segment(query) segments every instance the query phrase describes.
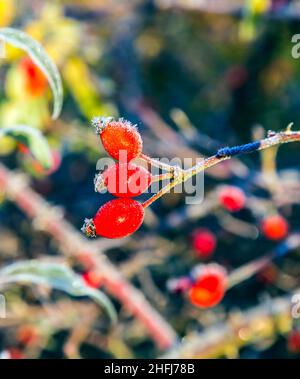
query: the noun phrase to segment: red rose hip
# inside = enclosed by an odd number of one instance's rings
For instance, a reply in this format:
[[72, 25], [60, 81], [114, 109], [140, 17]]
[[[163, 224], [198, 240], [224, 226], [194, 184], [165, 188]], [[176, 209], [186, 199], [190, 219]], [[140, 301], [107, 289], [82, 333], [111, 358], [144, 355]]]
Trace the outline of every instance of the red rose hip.
[[104, 147], [108, 154], [115, 159], [124, 162], [128, 162], [133, 159], [136, 158], [141, 154], [143, 145], [142, 139], [136, 127], [129, 122], [123, 119], [115, 120], [112, 118], [101, 118], [97, 117], [92, 120], [92, 125], [96, 127], [96, 130], [100, 135], [101, 140]]
[[207, 258], [212, 255], [215, 250], [216, 246], [216, 240], [215, 236], [212, 232], [207, 229], [202, 228], [204, 229], [197, 229], [193, 232], [192, 237], [192, 246], [193, 248], [197, 253], [200, 258]]
[[233, 186], [226, 186], [222, 187], [219, 193], [219, 201], [224, 208], [231, 212], [236, 212], [240, 210], [244, 207], [246, 202], [246, 198], [245, 194], [240, 188]]
[[195, 282], [191, 288], [189, 292], [189, 298], [192, 304], [199, 307], [204, 308], [214, 307], [216, 305], [222, 300], [226, 291], [227, 283], [227, 275], [225, 270], [220, 266], [216, 264], [209, 264], [201, 267], [197, 275]]
[[116, 165], [109, 167], [106, 171], [101, 174], [97, 174], [95, 178], [95, 191], [99, 192], [105, 187], [112, 194], [118, 197], [131, 197], [138, 196], [144, 192], [148, 188], [151, 183], [152, 178], [151, 173], [144, 168], [131, 163], [117, 163]]
[[270, 239], [275, 241], [280, 240], [286, 237], [288, 233], [289, 227], [289, 225], [286, 219], [280, 215], [272, 215], [263, 219], [261, 226], [262, 232], [266, 238]]
[[142, 224], [144, 217], [144, 208], [140, 203], [132, 199], [124, 198], [119, 198], [110, 201], [101, 206], [94, 218], [92, 220], [86, 219], [82, 229], [88, 237], [94, 237], [97, 235], [109, 238], [119, 238], [126, 237], [134, 233]]

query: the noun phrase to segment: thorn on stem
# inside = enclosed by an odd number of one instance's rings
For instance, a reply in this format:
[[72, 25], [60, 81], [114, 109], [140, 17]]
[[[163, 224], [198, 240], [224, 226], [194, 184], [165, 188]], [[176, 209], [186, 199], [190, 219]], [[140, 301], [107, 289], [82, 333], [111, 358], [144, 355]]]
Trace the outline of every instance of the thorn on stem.
[[292, 131], [292, 128], [294, 124], [292, 121], [291, 123], [289, 123], [286, 129], [286, 133], [287, 131], [288, 133]]

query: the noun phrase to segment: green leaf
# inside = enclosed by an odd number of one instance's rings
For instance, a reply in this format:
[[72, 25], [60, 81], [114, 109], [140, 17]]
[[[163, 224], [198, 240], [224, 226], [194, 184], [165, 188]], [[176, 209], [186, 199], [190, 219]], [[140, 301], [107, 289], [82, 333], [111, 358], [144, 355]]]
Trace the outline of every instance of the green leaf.
[[107, 296], [101, 291], [88, 287], [79, 275], [75, 274], [70, 268], [62, 264], [47, 262], [41, 262], [37, 260], [30, 260], [28, 261], [23, 261], [12, 264], [0, 270], [0, 285], [6, 285], [12, 283], [26, 283], [47, 285], [49, 287], [63, 291], [73, 296], [88, 296], [104, 308], [112, 321], [112, 322], [116, 322], [116, 313], [113, 305]]
[[50, 169], [52, 165], [52, 157], [50, 149], [48, 143], [46, 139], [40, 131], [34, 128], [24, 125], [17, 125], [11, 127], [0, 129], [0, 136], [8, 136], [13, 138], [19, 142], [27, 146], [35, 159], [46, 169]]
[[61, 112], [63, 100], [63, 94], [62, 81], [58, 70], [55, 64], [48, 55], [41, 44], [25, 33], [17, 29], [11, 28], [0, 28], [0, 39], [1, 39], [10, 44], [27, 52], [31, 58], [35, 63], [41, 70], [47, 78], [53, 93], [54, 103], [54, 107], [52, 117], [57, 120]]

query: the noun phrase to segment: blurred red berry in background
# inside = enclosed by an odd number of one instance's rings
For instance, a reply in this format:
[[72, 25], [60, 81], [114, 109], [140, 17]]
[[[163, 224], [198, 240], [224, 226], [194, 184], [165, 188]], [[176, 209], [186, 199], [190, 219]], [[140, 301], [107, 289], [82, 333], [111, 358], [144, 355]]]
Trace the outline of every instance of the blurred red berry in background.
[[293, 330], [289, 333], [287, 342], [288, 346], [288, 350], [293, 353], [300, 353], [300, 330]]
[[24, 359], [25, 356], [24, 355], [20, 349], [13, 347], [12, 348], [8, 348], [7, 350], [9, 358], [10, 359]]
[[29, 154], [30, 152], [29, 148], [24, 144], [20, 142], [17, 142], [17, 147], [18, 151], [24, 154]]
[[289, 227], [289, 225], [286, 219], [280, 215], [272, 215], [264, 218], [261, 225], [262, 232], [265, 237], [271, 240], [280, 240], [286, 237], [288, 233]]
[[48, 83], [46, 78], [42, 71], [39, 68], [29, 57], [26, 57], [21, 60], [20, 65], [21, 70], [24, 76], [25, 82], [25, 89], [27, 93], [31, 96], [35, 97], [40, 96], [44, 94], [48, 87]]
[[241, 87], [247, 80], [249, 75], [248, 76], [248, 72], [246, 68], [242, 66], [234, 66], [230, 68], [229, 69], [226, 74], [226, 78], [228, 85], [230, 89], [234, 90]]
[[220, 189], [219, 194], [219, 201], [224, 208], [231, 212], [236, 212], [242, 209], [245, 205], [246, 201], [246, 197], [244, 191], [237, 187], [233, 186], [225, 186]]
[[199, 275], [196, 279], [195, 283], [191, 288], [189, 294], [189, 298], [192, 304], [199, 307], [206, 308], [213, 307], [219, 303], [223, 298], [226, 291], [227, 283], [227, 276], [226, 272], [224, 268], [216, 264], [210, 264], [202, 267], [199, 271]]
[[36, 160], [33, 160], [31, 164], [32, 169], [33, 169], [36, 174], [46, 175], [50, 175], [57, 171], [60, 167], [62, 159], [61, 158], [61, 154], [60, 156], [59, 152], [52, 150], [51, 153], [52, 160], [52, 164], [50, 168], [49, 169], [45, 169], [41, 164], [41, 163]]
[[216, 247], [216, 238], [214, 234], [209, 230], [204, 228], [202, 230], [201, 228], [195, 230], [192, 235], [192, 245], [193, 249], [197, 252], [198, 257], [203, 258], [207, 258], [211, 256], [214, 252]]
[[98, 273], [97, 271], [93, 270], [85, 272], [82, 276], [82, 278], [87, 285], [93, 288], [99, 288], [103, 282], [103, 276]]
[[16, 337], [18, 341], [24, 345], [33, 345], [38, 343], [40, 338], [40, 336], [37, 328], [31, 325], [21, 325], [17, 331]]

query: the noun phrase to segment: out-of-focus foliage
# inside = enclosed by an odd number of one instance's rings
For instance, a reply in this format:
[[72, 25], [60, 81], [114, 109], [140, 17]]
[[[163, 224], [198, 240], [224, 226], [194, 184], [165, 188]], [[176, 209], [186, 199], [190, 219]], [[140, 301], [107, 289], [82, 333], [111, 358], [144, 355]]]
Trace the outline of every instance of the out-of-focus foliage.
[[34, 63], [40, 68], [43, 73], [47, 78], [50, 84], [53, 94], [54, 99], [54, 103], [53, 118], [57, 118], [60, 114], [62, 106], [63, 98], [63, 92], [62, 87], [61, 78], [56, 66], [43, 49], [42, 45], [39, 44], [25, 33], [16, 29], [10, 28], [2, 28], [0, 31], [0, 37], [4, 43], [6, 42], [10, 43], [15, 46], [26, 51], [30, 56]]
[[12, 127], [0, 129], [0, 137], [5, 136], [9, 136], [20, 143], [22, 145], [28, 148], [30, 152], [36, 160], [38, 162], [46, 169], [50, 169], [52, 166], [52, 158], [50, 150], [47, 141], [39, 130], [23, 125], [20, 125]]
[[91, 298], [104, 308], [110, 317], [112, 321], [116, 322], [116, 315], [112, 304], [108, 298], [100, 291], [89, 287], [79, 276], [74, 273], [67, 267], [61, 264], [48, 262], [41, 262], [37, 260], [32, 260], [28, 261], [21, 261], [7, 266], [0, 271], [1, 280], [0, 284], [3, 286], [13, 283], [27, 283], [37, 285], [45, 285], [55, 289], [61, 290], [73, 296], [87, 296]]
[[[122, 116], [137, 124], [144, 140], [144, 151], [155, 157], [182, 157], [210, 155], [223, 146], [240, 144], [262, 138], [268, 130], [282, 131], [292, 120], [299, 131], [300, 119], [299, 95], [300, 83], [300, 61], [291, 56], [291, 37], [300, 31], [300, 15], [289, 16], [288, 6], [299, 2], [282, 1], [281, 9], [275, 1], [260, 0], [242, 1], [237, 11], [226, 8], [221, 0], [219, 12], [204, 11], [201, 7], [206, 2], [149, 0], [121, 1], [117, 0], [103, 1], [0, 0], [0, 26], [17, 28], [38, 41], [58, 67], [64, 87], [64, 104], [61, 116], [56, 120], [51, 119], [52, 95], [38, 73], [34, 73], [36, 88], [29, 87], [25, 52], [9, 44], [5, 45], [5, 58], [0, 60], [0, 129], [18, 125], [30, 125], [36, 132], [25, 135], [31, 154], [23, 145], [8, 137], [0, 138], [0, 161], [12, 169], [22, 169], [32, 180], [32, 187], [50, 203], [63, 209], [64, 217], [79, 230], [85, 217], [91, 217], [110, 196], [93, 193], [93, 181], [97, 160], [104, 155], [99, 139], [89, 125], [92, 116]], [[217, 307], [203, 310], [190, 304], [188, 296], [170, 291], [167, 285], [171, 279], [185, 277], [200, 263], [216, 262], [231, 271], [277, 249], [279, 243], [266, 238], [261, 231], [261, 222], [266, 216], [281, 213], [288, 221], [291, 233], [299, 231], [299, 144], [294, 144], [243, 157], [240, 161], [224, 162], [218, 171], [209, 170], [205, 178], [205, 194], [203, 204], [186, 206], [184, 194], [176, 193], [167, 194], [147, 210], [144, 226], [129, 239], [115, 242], [99, 239], [94, 243], [145, 296], [181, 336], [204, 331], [220, 322], [233, 322], [244, 315], [249, 307], [267, 303], [273, 297], [289, 295], [299, 287], [299, 248], [291, 249], [290, 254], [268, 264], [264, 270], [230, 289]], [[8, 310], [18, 320], [16, 326], [0, 322], [0, 351], [19, 357], [76, 357], [153, 358], [160, 354], [140, 324], [117, 303], [118, 323], [113, 328], [92, 301], [73, 299], [58, 291], [50, 291], [39, 285], [28, 287], [11, 285], [6, 293]], [[7, 197], [0, 187], [0, 267], [6, 267], [18, 261], [41, 260], [46, 256], [61, 257], [66, 248], [53, 241], [38, 222], [32, 224]], [[287, 342], [290, 331], [299, 328], [298, 319], [285, 318], [276, 330], [268, 320], [263, 319], [254, 326], [255, 344], [251, 344], [247, 330], [240, 331], [241, 350], [229, 342], [220, 356], [250, 358], [299, 357], [295, 336]], [[246, 206], [237, 213], [229, 213], [218, 201], [219, 187], [225, 184], [238, 187], [245, 192]], [[195, 249], [192, 240], [194, 230], [208, 229], [216, 240], [214, 252], [204, 259]], [[86, 278], [86, 273], [81, 263], [66, 253], [68, 263], [76, 273]], [[102, 285], [96, 273], [89, 275], [89, 285]], [[51, 153], [51, 169], [43, 168]], [[40, 131], [48, 142], [49, 150], [40, 138]], [[171, 140], [169, 130], [177, 135], [176, 143]], [[45, 154], [39, 155], [42, 146]]]

